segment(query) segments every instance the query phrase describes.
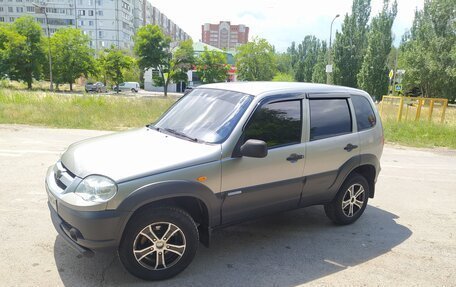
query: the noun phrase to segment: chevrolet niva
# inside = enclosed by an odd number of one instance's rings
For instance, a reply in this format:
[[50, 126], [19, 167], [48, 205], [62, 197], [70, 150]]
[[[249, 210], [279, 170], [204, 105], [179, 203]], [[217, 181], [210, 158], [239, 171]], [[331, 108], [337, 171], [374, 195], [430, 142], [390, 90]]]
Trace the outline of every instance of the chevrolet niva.
[[208, 247], [212, 230], [264, 215], [314, 205], [323, 205], [328, 218], [339, 225], [351, 224], [361, 216], [369, 199], [374, 197], [375, 183], [380, 170], [379, 162], [383, 148], [383, 131], [379, 116], [371, 97], [364, 91], [350, 88], [326, 85], [301, 83], [239, 82], [203, 85], [196, 88], [179, 100], [155, 122], [144, 127], [85, 140], [71, 145], [63, 154], [57, 163], [49, 168], [46, 178], [46, 186], [52, 221], [59, 234], [76, 250], [90, 257], [94, 250], [115, 248], [125, 268], [135, 276], [149, 280], [158, 280], [172, 277], [186, 268], [194, 258], [200, 241]]

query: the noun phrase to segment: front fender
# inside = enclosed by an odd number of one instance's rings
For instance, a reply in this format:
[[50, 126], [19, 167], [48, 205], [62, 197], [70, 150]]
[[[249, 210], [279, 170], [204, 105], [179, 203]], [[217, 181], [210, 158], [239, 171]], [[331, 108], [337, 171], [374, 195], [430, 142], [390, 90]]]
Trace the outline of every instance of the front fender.
[[192, 197], [201, 200], [206, 205], [208, 212], [208, 221], [210, 226], [215, 226], [220, 224], [220, 215], [221, 199], [210, 189], [206, 186], [196, 181], [180, 180], [174, 180], [148, 184], [136, 190], [121, 202], [116, 210], [129, 212], [132, 214], [141, 207], [160, 200], [178, 197]]

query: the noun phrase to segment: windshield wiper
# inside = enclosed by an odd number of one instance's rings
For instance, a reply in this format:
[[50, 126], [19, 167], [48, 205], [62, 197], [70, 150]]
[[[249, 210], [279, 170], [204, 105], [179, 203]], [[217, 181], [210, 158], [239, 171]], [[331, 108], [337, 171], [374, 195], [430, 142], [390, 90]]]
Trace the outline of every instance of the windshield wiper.
[[160, 128], [156, 127], [152, 124], [147, 124], [146, 127], [150, 129], [154, 129], [155, 130], [160, 131]]
[[173, 129], [168, 128], [164, 128], [163, 130], [170, 133], [189, 140], [194, 142], [198, 142], [198, 139], [196, 138], [191, 137], [187, 135], [184, 133], [177, 131]]

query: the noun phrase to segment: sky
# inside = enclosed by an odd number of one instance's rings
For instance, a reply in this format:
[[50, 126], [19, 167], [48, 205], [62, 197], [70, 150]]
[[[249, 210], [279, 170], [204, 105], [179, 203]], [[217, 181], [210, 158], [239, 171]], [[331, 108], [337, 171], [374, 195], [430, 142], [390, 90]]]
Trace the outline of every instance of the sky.
[[[340, 31], [344, 16], [351, 11], [352, 0], [238, 0], [221, 1], [207, 0], [183, 1], [157, 0], [150, 0], [152, 4], [190, 35], [195, 42], [201, 40], [201, 25], [208, 23], [216, 24], [222, 21], [229, 21], [233, 24], [245, 24], [250, 28], [249, 37], [251, 39], [256, 36], [264, 38], [280, 52], [286, 51], [292, 41], [301, 42], [306, 35], [314, 35], [318, 38], [329, 42], [330, 24], [333, 18], [338, 14], [341, 16], [334, 21], [333, 30], [333, 40], [336, 30]], [[398, 14], [393, 26], [393, 33], [395, 37], [394, 45], [398, 45], [402, 36], [412, 25], [416, 8], [422, 9], [424, 0], [398, 0]], [[371, 18], [381, 10], [384, 0], [371, 0], [372, 11]]]

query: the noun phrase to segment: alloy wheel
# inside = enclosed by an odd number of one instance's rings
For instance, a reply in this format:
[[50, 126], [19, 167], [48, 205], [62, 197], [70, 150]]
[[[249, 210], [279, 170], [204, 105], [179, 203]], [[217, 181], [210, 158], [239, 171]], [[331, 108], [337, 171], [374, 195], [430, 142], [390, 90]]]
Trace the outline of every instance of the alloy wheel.
[[352, 217], [358, 213], [362, 208], [364, 204], [365, 198], [365, 191], [362, 185], [358, 184], [352, 184], [346, 191], [343, 197], [342, 204], [342, 210], [345, 216], [350, 217]]
[[186, 239], [184, 234], [180, 228], [174, 224], [167, 222], [159, 222], [148, 225], [139, 232], [134, 241], [133, 246], [133, 253], [138, 263], [144, 267], [151, 270], [161, 270], [166, 269], [176, 264], [183, 257], [186, 247]]

